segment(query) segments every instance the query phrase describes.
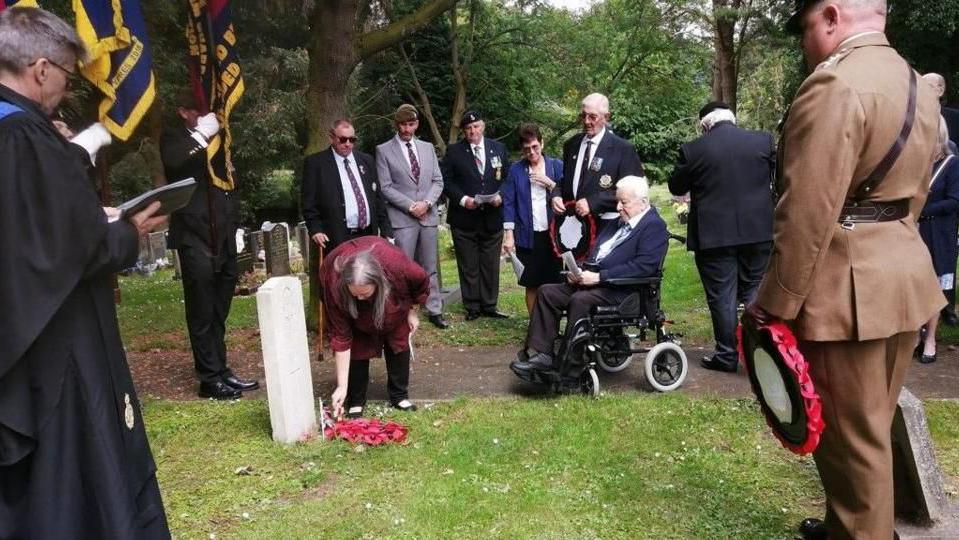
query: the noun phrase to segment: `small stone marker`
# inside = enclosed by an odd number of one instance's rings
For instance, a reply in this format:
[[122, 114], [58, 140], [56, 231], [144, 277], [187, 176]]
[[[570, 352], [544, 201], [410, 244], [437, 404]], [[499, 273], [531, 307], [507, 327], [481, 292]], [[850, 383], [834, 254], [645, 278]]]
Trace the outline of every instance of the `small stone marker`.
[[309, 260], [310, 261], [311, 239], [305, 222], [301, 222], [296, 228], [296, 236], [301, 256], [304, 263], [304, 268], [306, 268]]
[[243, 250], [238, 250], [237, 257], [237, 268], [240, 275], [244, 274], [253, 270], [254, 259], [255, 259], [250, 237], [250, 233], [247, 232], [243, 234]]
[[149, 236], [150, 262], [157, 262], [167, 258], [167, 247], [166, 232], [151, 232]]
[[920, 400], [904, 387], [900, 393], [897, 410], [893, 422], [892, 433], [895, 509], [896, 516], [908, 521], [926, 523], [938, 521], [947, 516], [948, 506], [940, 468], [935, 455], [923, 406]]
[[291, 276], [269, 278], [259, 289], [256, 295], [270, 417], [274, 441], [292, 443], [304, 440], [316, 435], [317, 427], [301, 284], [298, 278]]
[[268, 274], [275, 276], [280, 276], [289, 275], [291, 271], [289, 256], [289, 241], [288, 232], [286, 226], [282, 224], [272, 224], [265, 234], [266, 240], [266, 265]]

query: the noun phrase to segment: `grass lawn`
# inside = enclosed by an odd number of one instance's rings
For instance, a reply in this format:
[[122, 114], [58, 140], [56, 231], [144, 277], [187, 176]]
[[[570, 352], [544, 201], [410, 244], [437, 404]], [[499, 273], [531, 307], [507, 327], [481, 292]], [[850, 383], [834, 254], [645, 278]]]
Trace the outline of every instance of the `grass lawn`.
[[[125, 344], [129, 350], [173, 349], [188, 350], [181, 283], [172, 279], [172, 270], [161, 270], [151, 277], [120, 277], [122, 302], [118, 308], [120, 322]], [[466, 324], [462, 322], [463, 308], [459, 302], [446, 307], [446, 311], [455, 324], [450, 330], [440, 331], [425, 323], [416, 337], [419, 346], [481, 346], [514, 345], [523, 342], [528, 322], [523, 289], [518, 286], [510, 265], [505, 262], [501, 268], [499, 309], [512, 315], [510, 320], [483, 319]], [[700, 344], [711, 342], [711, 327], [702, 289], [691, 254], [677, 243], [671, 242], [666, 264], [663, 295], [663, 309], [676, 324], [675, 329], [685, 336], [684, 341]], [[235, 297], [227, 327], [231, 335], [227, 346], [258, 349], [260, 343], [242, 332], [257, 328], [255, 297]], [[459, 283], [449, 232], [445, 230], [441, 240], [441, 271], [444, 285], [449, 286]], [[673, 232], [685, 235], [685, 225], [679, 225], [669, 202], [669, 195], [664, 186], [653, 186], [652, 199]]]
[[[370, 448], [318, 441], [288, 447], [270, 441], [269, 415], [264, 401], [179, 403], [155, 402], [146, 405], [146, 422], [157, 462], [169, 520], [177, 538], [321, 538], [790, 538], [798, 520], [823, 513], [821, 492], [812, 458], [799, 458], [783, 450], [768, 433], [752, 400], [712, 400], [672, 395], [610, 395], [593, 402], [581, 397], [535, 400], [509, 399], [462, 399], [398, 418], [410, 426], [410, 444]], [[931, 402], [926, 405], [942, 465], [954, 487], [959, 474], [959, 403]]]

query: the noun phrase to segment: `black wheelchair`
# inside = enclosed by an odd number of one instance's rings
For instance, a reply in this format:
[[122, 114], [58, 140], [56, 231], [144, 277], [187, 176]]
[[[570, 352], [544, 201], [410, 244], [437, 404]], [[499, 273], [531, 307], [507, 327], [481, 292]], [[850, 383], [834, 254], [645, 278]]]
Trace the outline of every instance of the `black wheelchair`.
[[[597, 368], [610, 373], [621, 372], [629, 366], [635, 354], [644, 354], [644, 369], [647, 382], [657, 391], [665, 392], [674, 390], [682, 385], [688, 373], [687, 357], [677, 341], [682, 335], [668, 331], [669, 321], [660, 306], [662, 267], [661, 262], [659, 275], [646, 278], [606, 280], [602, 285], [626, 289], [631, 293], [617, 305], [594, 306], [587, 317], [574, 322], [568, 333], [559, 335], [554, 343], [553, 366], [547, 370], [520, 370], [511, 366], [511, 370], [524, 381], [551, 387], [554, 392], [563, 394], [578, 393], [598, 397], [600, 390]], [[670, 234], [671, 239], [684, 242], [686, 238]], [[654, 341], [651, 347], [643, 346], [646, 341]]]

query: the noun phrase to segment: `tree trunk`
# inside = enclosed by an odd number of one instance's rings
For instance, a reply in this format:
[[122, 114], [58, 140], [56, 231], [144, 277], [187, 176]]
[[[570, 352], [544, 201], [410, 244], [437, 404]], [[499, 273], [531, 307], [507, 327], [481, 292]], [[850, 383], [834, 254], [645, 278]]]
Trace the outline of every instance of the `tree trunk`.
[[741, 1], [737, 0], [713, 0], [714, 26], [714, 61], [712, 90], [714, 99], [725, 102], [735, 113], [737, 106], [738, 74], [737, 69], [735, 43], [735, 27], [737, 19], [735, 12], [731, 11], [739, 8]]
[[328, 146], [328, 129], [334, 120], [348, 116], [346, 91], [350, 75], [359, 61], [356, 44], [358, 30], [354, 16], [356, 9], [356, 0], [324, 0], [316, 3], [311, 19], [311, 37], [309, 47], [309, 84], [306, 97], [306, 104], [308, 128], [308, 140], [305, 154], [309, 155], [322, 150]]

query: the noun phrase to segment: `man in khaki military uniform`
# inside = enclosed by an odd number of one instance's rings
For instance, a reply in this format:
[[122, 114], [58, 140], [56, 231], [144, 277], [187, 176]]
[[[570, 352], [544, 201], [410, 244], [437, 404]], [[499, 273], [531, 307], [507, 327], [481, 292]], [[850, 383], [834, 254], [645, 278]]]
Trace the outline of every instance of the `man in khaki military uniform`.
[[[825, 522], [807, 520], [800, 526], [805, 537], [893, 539], [893, 482], [890, 431], [897, 400], [917, 337], [917, 329], [945, 304], [927, 252], [919, 236], [912, 208], [921, 208], [926, 195], [937, 137], [939, 106], [930, 86], [917, 83], [918, 77], [884, 37], [886, 0], [797, 0], [788, 28], [801, 36], [807, 66], [815, 70], [802, 84], [790, 108], [780, 143], [779, 180], [782, 195], [775, 212], [773, 255], [755, 301], [747, 310], [761, 323], [775, 318], [791, 322], [823, 403], [823, 416], [827, 426], [814, 456], [827, 498]], [[891, 149], [900, 140], [901, 153]]]

